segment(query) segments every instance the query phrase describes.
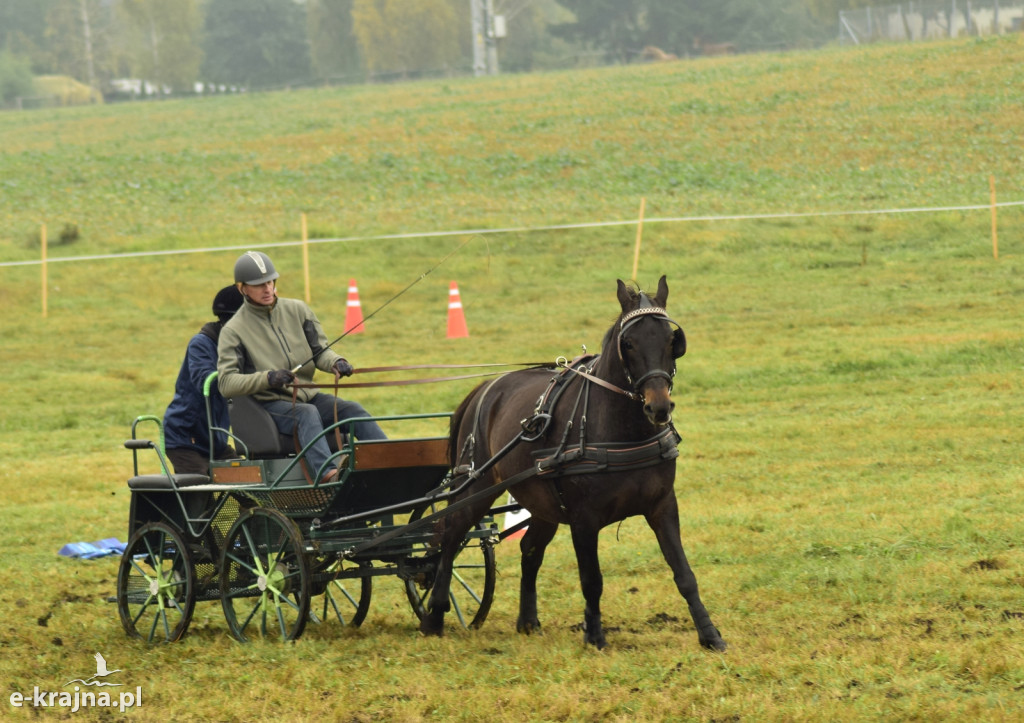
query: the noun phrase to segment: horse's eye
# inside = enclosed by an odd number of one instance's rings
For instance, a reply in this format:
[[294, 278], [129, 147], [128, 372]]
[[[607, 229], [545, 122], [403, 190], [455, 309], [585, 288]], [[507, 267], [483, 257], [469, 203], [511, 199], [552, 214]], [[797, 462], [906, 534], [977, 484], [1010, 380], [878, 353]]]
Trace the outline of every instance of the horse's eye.
[[622, 347], [626, 350], [631, 350], [633, 347], [633, 343], [628, 340], [623, 339], [625, 340], [622, 340]]

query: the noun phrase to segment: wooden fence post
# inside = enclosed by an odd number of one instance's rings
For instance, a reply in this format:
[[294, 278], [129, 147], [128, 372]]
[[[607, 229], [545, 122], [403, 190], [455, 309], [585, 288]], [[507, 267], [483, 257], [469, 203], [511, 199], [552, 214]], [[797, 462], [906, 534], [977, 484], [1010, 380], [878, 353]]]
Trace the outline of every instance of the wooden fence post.
[[47, 268], [47, 232], [46, 223], [41, 224], [41, 273], [42, 295], [42, 318], [48, 317], [48, 291]]
[[643, 225], [645, 206], [645, 197], [642, 196], [640, 206], [637, 233], [635, 245], [634, 258], [632, 273], [632, 280], [637, 281], [638, 265], [641, 242]]
[[307, 304], [311, 303], [310, 275], [309, 270], [308, 236], [307, 229], [307, 221], [306, 214], [302, 212], [301, 218], [302, 255], [303, 262], [305, 293], [305, 300]]
[[998, 261], [998, 247], [997, 224], [997, 212], [996, 199], [995, 180], [994, 175], [990, 175], [991, 218], [993, 254], [994, 259]]

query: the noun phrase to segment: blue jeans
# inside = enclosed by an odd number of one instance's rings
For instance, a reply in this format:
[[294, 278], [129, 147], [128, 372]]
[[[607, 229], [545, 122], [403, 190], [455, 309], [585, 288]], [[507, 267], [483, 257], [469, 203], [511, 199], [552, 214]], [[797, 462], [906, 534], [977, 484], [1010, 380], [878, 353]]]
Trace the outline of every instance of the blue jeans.
[[[298, 442], [304, 447], [316, 438], [316, 441], [306, 454], [306, 461], [311, 473], [315, 475], [329, 459], [331, 452], [323, 432], [326, 427], [335, 423], [335, 407], [337, 407], [337, 422], [350, 418], [371, 416], [358, 402], [342, 400], [330, 394], [316, 393], [308, 403], [294, 402], [290, 400], [261, 401], [262, 406], [268, 410], [280, 431], [287, 436], [297, 430]], [[358, 440], [386, 440], [386, 435], [376, 422], [364, 421], [355, 423], [348, 428]]]

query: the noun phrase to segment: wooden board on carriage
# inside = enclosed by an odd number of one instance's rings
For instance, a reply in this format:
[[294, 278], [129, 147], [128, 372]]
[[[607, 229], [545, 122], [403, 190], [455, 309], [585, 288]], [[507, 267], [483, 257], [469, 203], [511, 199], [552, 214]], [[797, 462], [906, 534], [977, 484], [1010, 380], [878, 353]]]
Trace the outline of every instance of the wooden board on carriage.
[[420, 467], [428, 466], [445, 467], [449, 466], [448, 455], [448, 438], [422, 438], [418, 439], [387, 440], [368, 442], [357, 442], [355, 448], [354, 469], [359, 470]]
[[259, 461], [247, 460], [232, 460], [229, 464], [221, 465], [216, 463], [212, 465], [211, 476], [212, 482], [219, 484], [264, 484], [263, 466]]

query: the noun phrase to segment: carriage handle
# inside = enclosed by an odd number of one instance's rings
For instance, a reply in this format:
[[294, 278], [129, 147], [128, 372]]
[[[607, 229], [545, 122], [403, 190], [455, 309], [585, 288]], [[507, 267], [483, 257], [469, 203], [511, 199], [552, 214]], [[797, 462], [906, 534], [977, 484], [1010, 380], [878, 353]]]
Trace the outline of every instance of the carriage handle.
[[215, 451], [214, 436], [215, 432], [224, 432], [229, 438], [233, 442], [238, 444], [244, 457], [249, 458], [250, 456], [248, 447], [245, 442], [232, 433], [229, 429], [222, 428], [214, 425], [214, 421], [212, 417], [211, 398], [211, 392], [213, 383], [219, 375], [219, 371], [213, 371], [204, 379], [203, 390], [203, 394], [207, 417], [208, 439], [211, 469], [215, 458]]
[[[137, 453], [139, 449], [153, 448], [156, 452], [163, 472], [170, 478], [171, 472], [164, 453], [164, 433], [162, 419], [153, 415], [141, 415], [134, 420], [131, 427], [132, 439], [126, 441], [124, 446], [133, 451], [133, 464], [134, 476], [139, 476], [138, 457]], [[154, 443], [150, 440], [138, 439], [136, 432], [139, 423], [147, 421], [151, 421], [157, 424], [159, 432], [158, 443]]]

